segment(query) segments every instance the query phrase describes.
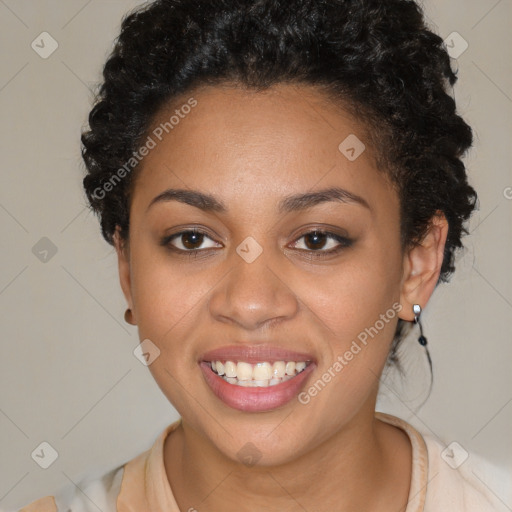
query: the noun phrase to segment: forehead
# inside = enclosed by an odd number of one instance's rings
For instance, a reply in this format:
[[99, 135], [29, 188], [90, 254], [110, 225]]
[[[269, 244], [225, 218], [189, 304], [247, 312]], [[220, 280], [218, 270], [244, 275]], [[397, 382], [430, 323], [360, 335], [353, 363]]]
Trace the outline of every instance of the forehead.
[[[141, 164], [134, 193], [134, 201], [147, 203], [168, 187], [201, 190], [222, 198], [224, 203], [251, 206], [274, 203], [281, 197], [295, 192], [301, 193], [331, 186], [341, 186], [374, 202], [383, 194], [392, 193], [386, 175], [376, 167], [373, 148], [369, 142], [365, 125], [313, 87], [281, 84], [264, 91], [248, 90], [232, 86], [202, 87], [182, 96], [160, 110], [148, 132], [155, 144]], [[354, 160], [352, 149], [361, 154]]]

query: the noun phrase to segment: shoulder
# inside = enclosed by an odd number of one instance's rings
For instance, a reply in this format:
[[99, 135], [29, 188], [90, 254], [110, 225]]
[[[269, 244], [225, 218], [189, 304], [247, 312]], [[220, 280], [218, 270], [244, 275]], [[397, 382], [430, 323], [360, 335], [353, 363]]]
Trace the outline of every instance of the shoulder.
[[404, 430], [409, 437], [412, 447], [412, 475], [407, 512], [437, 512], [441, 511], [460, 512], [508, 512], [512, 510], [508, 505], [512, 503], [511, 476], [510, 471], [493, 464], [476, 454], [469, 452], [457, 442], [446, 443], [430, 434], [418, 430], [406, 421], [393, 415], [377, 412], [376, 418]]
[[[124, 463], [113, 468], [102, 468], [84, 478], [79, 477], [73, 482], [59, 489], [54, 495], [41, 498], [20, 509], [19, 512], [99, 512], [115, 512], [119, 506], [127, 510], [143, 510], [146, 497], [146, 479], [166, 481], [163, 459], [163, 449], [165, 438], [181, 423], [181, 418], [165, 428], [159, 435], [151, 448], [141, 453]], [[134, 508], [135, 501], [143, 505]], [[166, 490], [171, 493], [170, 489]]]
[[103, 473], [91, 475], [82, 479], [76, 484], [71, 484], [60, 488], [54, 495], [41, 498], [20, 509], [21, 512], [96, 512], [101, 509], [103, 512], [116, 511], [116, 501], [120, 490], [124, 469], [124, 465], [122, 465]]
[[425, 504], [425, 512], [444, 510], [463, 510], [466, 512], [511, 511], [505, 504], [511, 497], [502, 495], [509, 486], [511, 476], [506, 474], [505, 470], [493, 465], [478, 455], [467, 452], [463, 446], [455, 441], [445, 445], [429, 434], [421, 434], [427, 447], [428, 459], [428, 481]]

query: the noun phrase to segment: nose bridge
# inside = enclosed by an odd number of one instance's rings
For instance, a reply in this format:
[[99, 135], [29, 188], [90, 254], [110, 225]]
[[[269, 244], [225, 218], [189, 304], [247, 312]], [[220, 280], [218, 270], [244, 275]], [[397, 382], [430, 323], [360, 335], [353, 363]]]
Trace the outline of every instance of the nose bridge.
[[247, 239], [238, 246], [229, 259], [232, 269], [222, 281], [222, 285], [214, 290], [209, 301], [210, 312], [217, 320], [234, 322], [249, 330], [255, 329], [267, 322], [280, 318], [290, 318], [296, 314], [298, 303], [297, 299], [292, 291], [273, 266], [271, 250], [263, 250], [256, 258], [252, 259], [257, 252], [253, 241]]

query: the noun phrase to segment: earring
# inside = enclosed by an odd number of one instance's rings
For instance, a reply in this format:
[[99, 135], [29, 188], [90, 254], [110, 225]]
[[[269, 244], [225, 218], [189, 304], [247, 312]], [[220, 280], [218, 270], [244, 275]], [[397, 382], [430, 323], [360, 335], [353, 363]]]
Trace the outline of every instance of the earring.
[[125, 322], [129, 324], [134, 325], [133, 320], [132, 312], [130, 308], [129, 308], [125, 310], [124, 318]]
[[413, 305], [414, 319], [414, 323], [419, 325], [420, 333], [420, 337], [419, 335], [418, 341], [422, 346], [426, 346], [427, 344], [427, 339], [423, 334], [422, 323], [421, 325], [420, 318], [421, 312], [422, 310], [420, 305], [416, 304]]

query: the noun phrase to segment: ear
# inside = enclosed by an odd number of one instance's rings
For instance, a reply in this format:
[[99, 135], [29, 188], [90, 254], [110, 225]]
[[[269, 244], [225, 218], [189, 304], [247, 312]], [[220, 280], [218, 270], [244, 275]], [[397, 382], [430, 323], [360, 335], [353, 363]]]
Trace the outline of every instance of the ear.
[[131, 276], [129, 254], [129, 250], [125, 240], [123, 240], [120, 234], [120, 227], [116, 226], [115, 232], [113, 236], [115, 250], [116, 250], [118, 261], [118, 267], [120, 283], [121, 287], [129, 308], [132, 310], [132, 315], [135, 319], [135, 314], [133, 306], [133, 302], [131, 292]]
[[439, 211], [431, 219], [428, 231], [422, 241], [408, 250], [404, 256], [400, 300], [402, 307], [398, 317], [407, 321], [414, 321], [413, 304], [419, 304], [423, 310], [434, 290], [439, 277], [443, 260], [445, 244], [448, 233], [448, 223], [443, 213]]

